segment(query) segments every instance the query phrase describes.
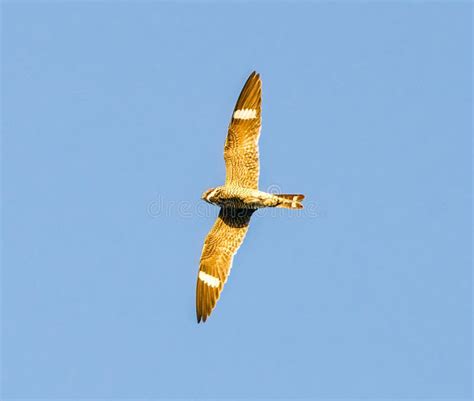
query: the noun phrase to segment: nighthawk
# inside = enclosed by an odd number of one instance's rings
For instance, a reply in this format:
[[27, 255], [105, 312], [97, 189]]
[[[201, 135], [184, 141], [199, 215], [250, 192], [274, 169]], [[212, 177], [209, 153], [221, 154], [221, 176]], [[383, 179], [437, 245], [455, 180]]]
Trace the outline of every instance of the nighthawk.
[[260, 76], [254, 71], [249, 77], [242, 90], [235, 106], [229, 127], [224, 149], [224, 156], [226, 168], [225, 185], [207, 190], [202, 194], [202, 199], [221, 208], [217, 220], [205, 239], [201, 257], [196, 290], [196, 309], [198, 323], [207, 319], [215, 306], [232, 267], [233, 257], [242, 243], [248, 229], [251, 216], [258, 208], [275, 207], [294, 209], [304, 208], [301, 202], [305, 196], [300, 194], [272, 194], [258, 190], [259, 168], [259, 156], [258, 143], [261, 127], [261, 83]]

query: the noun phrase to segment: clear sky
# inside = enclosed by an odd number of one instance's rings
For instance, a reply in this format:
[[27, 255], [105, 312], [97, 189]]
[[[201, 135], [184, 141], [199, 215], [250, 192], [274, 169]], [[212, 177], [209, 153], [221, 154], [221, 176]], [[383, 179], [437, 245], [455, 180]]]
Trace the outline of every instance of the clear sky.
[[[62, 2], [2, 4], [2, 161], [3, 165], [2, 368], [3, 397], [58, 398], [254, 398], [265, 397], [350, 398], [469, 398], [471, 393], [471, 140], [472, 74], [471, 45], [471, 3], [389, 2], [238, 3]], [[255, 215], [219, 303], [206, 325], [195, 323], [195, 286], [202, 243], [219, 210], [200, 202], [201, 192], [224, 181], [223, 146], [232, 109], [247, 75], [255, 68], [263, 81], [263, 128], [261, 138], [261, 187], [306, 194], [306, 210], [300, 213], [287, 210]]]

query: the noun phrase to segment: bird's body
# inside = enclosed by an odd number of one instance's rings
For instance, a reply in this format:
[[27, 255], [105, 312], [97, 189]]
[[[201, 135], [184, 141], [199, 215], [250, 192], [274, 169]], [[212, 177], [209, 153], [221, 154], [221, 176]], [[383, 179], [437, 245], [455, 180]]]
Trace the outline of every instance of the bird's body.
[[203, 197], [208, 202], [224, 208], [247, 209], [256, 209], [268, 207], [275, 207], [298, 208], [302, 207], [299, 201], [299, 195], [288, 195], [292, 198], [285, 198], [287, 195], [280, 196], [282, 195], [273, 194], [254, 189], [236, 186], [228, 186], [224, 185], [207, 191]]
[[292, 209], [303, 209], [301, 202], [305, 197], [300, 194], [272, 194], [258, 190], [259, 168], [259, 157], [258, 142], [261, 126], [261, 81], [259, 75], [253, 72], [246, 82], [236, 103], [229, 128], [224, 150], [224, 156], [226, 167], [226, 179], [224, 185], [207, 190], [202, 194], [202, 199], [210, 203], [220, 206], [220, 213], [205, 241], [202, 252], [196, 290], [196, 309], [198, 322], [205, 321], [212, 311], [220, 295], [231, 269], [234, 256], [242, 243], [247, 231], [251, 216], [257, 209], [267, 207], [278, 207]]

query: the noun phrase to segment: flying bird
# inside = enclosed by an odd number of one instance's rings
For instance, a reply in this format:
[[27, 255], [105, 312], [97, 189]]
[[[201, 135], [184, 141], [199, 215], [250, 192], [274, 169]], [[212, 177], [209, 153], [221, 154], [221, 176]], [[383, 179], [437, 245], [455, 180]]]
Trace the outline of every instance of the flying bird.
[[234, 256], [241, 245], [247, 232], [252, 214], [259, 208], [274, 207], [293, 209], [303, 209], [301, 202], [305, 196], [300, 194], [272, 194], [258, 190], [259, 170], [259, 151], [258, 144], [261, 128], [261, 83], [260, 76], [254, 70], [247, 80], [239, 96], [232, 115], [224, 148], [224, 155], [226, 170], [226, 176], [224, 185], [205, 191], [202, 196], [202, 200], [220, 207], [219, 215], [212, 228], [206, 237], [202, 251], [197, 281], [196, 296], [196, 310], [198, 323], [207, 319], [215, 306], [229, 274], [231, 269]]

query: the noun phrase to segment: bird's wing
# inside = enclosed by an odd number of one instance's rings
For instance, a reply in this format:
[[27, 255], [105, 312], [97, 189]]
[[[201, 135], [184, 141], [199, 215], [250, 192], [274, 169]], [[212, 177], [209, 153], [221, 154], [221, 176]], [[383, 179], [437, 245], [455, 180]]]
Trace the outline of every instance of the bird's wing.
[[247, 231], [251, 216], [254, 210], [248, 209], [229, 209], [221, 208], [219, 215], [214, 225], [208, 234], [203, 247], [197, 281], [196, 298], [196, 304], [197, 320], [205, 322], [215, 306], [232, 267], [233, 257], [242, 243]]
[[224, 156], [226, 167], [226, 178], [225, 185], [233, 185], [255, 189], [258, 189], [259, 169], [259, 157], [258, 142], [261, 126], [261, 81], [259, 75], [254, 71], [247, 80], [240, 94], [233, 112], [224, 149]]

